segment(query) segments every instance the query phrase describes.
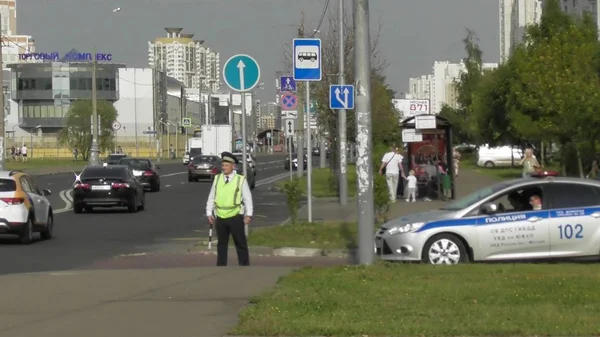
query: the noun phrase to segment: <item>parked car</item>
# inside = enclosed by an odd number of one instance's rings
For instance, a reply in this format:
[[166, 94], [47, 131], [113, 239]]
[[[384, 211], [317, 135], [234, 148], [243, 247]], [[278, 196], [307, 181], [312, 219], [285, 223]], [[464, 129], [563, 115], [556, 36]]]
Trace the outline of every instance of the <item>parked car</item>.
[[513, 162], [517, 165], [523, 156], [523, 152], [520, 148], [508, 146], [491, 147], [485, 146], [480, 146], [477, 153], [477, 164], [478, 166], [490, 168], [495, 167], [502, 167], [511, 166]]
[[104, 162], [104, 164], [109, 165], [116, 165], [120, 160], [129, 157], [125, 154], [119, 153], [115, 153], [108, 155]]
[[[247, 174], [246, 178], [249, 185], [250, 189], [254, 189], [256, 184], [256, 172], [254, 168], [248, 165], [247, 168]], [[219, 160], [218, 165], [217, 163], [214, 169], [213, 169], [217, 174], [223, 171], [221, 167], [222, 162], [223, 161]], [[240, 164], [236, 165], [236, 170], [237, 174], [243, 175], [243, 165]], [[211, 178], [211, 183], [212, 183], [216, 174], [214, 174]]]

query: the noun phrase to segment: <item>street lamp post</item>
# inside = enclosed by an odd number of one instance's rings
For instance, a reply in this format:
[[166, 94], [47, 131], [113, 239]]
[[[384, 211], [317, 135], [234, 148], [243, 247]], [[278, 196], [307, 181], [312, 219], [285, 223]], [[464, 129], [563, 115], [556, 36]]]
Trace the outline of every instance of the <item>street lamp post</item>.
[[[90, 152], [90, 158], [89, 163], [92, 165], [100, 165], [100, 149], [98, 140], [99, 134], [99, 126], [97, 106], [97, 50], [96, 46], [94, 45], [93, 53], [92, 76], [92, 142]], [[121, 11], [121, 7], [119, 7], [112, 10], [113, 14], [114, 13]]]

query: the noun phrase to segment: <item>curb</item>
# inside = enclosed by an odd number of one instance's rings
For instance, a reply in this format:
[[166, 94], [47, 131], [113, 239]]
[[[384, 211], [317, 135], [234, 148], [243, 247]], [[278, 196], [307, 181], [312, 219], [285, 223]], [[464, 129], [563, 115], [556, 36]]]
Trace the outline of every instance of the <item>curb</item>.
[[[286, 247], [276, 248], [270, 247], [250, 246], [249, 251], [251, 256], [263, 256], [286, 257], [300, 257], [304, 258], [309, 257], [323, 257], [344, 258], [348, 258], [354, 255], [355, 251], [346, 249], [327, 249], [313, 248], [291, 247]], [[212, 249], [208, 251], [208, 248], [196, 246], [187, 250], [187, 254], [213, 255], [217, 255], [216, 242]], [[235, 247], [230, 245], [229, 250], [231, 251], [235, 251]], [[203, 242], [203, 244], [207, 244], [207, 242]]]

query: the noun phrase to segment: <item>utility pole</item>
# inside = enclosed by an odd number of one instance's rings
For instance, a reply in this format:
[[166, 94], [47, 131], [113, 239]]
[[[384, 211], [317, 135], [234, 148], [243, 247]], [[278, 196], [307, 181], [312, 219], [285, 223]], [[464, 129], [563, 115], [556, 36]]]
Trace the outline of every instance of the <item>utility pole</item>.
[[354, 10], [354, 63], [356, 90], [356, 100], [357, 144], [357, 157], [356, 164], [357, 176], [358, 242], [358, 260], [361, 265], [371, 265], [374, 259], [373, 242], [374, 225], [373, 182], [371, 131], [371, 88], [370, 75], [371, 71], [370, 58], [369, 0], [353, 0]]
[[5, 134], [6, 134], [5, 129], [5, 109], [4, 94], [3, 71], [2, 47], [3, 39], [2, 33], [0, 30], [0, 86], [1, 90], [0, 97], [0, 110], [1, 108], [0, 115], [0, 170], [5, 170], [5, 149], [6, 147], [4, 143], [6, 139]]
[[[304, 104], [298, 103], [298, 122], [296, 127], [298, 130], [297, 137], [297, 164], [298, 162], [297, 175], [298, 177], [302, 177], [304, 173], [304, 168], [303, 164], [304, 160]], [[305, 33], [304, 20], [304, 13], [302, 10], [300, 24], [298, 28], [298, 37], [303, 38]], [[302, 99], [299, 91], [298, 100]], [[291, 61], [294, 62], [294, 60]], [[310, 149], [307, 150], [310, 151]]]
[[235, 152], [236, 131], [233, 104], [233, 94], [231, 90], [230, 89], [229, 100], [229, 111], [230, 121], [229, 121], [232, 128], [231, 143], [231, 152]]
[[93, 57], [92, 72], [92, 137], [92, 142], [90, 152], [90, 158], [89, 163], [92, 165], [100, 165], [100, 157], [99, 159], [100, 152], [98, 140], [98, 133], [99, 135], [98, 124], [97, 97], [97, 66], [96, 47], [94, 46], [92, 57]]
[[[346, 130], [347, 130], [346, 123], [346, 109], [340, 109], [338, 113], [339, 158], [340, 162], [339, 185], [339, 199], [340, 205], [344, 206], [347, 205], [348, 192], [347, 169], [347, 147], [346, 143], [347, 139]], [[339, 85], [345, 84], [345, 77], [344, 73], [345, 69], [344, 65], [345, 59], [344, 55], [345, 51], [344, 36], [344, 8], [343, 4], [344, 0], [339, 0], [338, 18], [339, 34], [339, 70], [338, 79]]]

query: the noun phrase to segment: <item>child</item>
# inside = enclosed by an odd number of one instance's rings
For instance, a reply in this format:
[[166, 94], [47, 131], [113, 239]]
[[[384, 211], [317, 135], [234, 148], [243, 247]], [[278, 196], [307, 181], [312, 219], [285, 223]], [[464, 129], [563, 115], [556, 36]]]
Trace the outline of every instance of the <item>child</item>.
[[407, 197], [406, 202], [410, 202], [412, 197], [412, 202], [416, 202], [416, 198], [417, 180], [414, 170], [410, 170], [409, 175], [406, 179], [407, 181]]

